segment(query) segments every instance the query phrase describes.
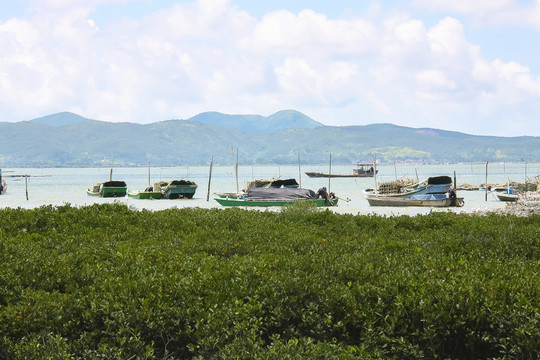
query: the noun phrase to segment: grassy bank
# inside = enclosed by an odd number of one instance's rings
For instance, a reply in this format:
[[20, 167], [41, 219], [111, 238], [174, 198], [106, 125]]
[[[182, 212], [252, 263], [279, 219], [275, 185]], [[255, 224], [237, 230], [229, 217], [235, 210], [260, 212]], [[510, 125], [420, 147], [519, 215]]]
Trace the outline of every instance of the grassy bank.
[[481, 217], [443, 213], [412, 217], [392, 217], [340, 215], [303, 206], [291, 206], [280, 213], [226, 209], [173, 209], [161, 211], [135, 211], [117, 203], [76, 208], [69, 206], [0, 210], [0, 359], [59, 359], [74, 358], [119, 359], [140, 358], [158, 359], [223, 358], [294, 359], [298, 358], [373, 359], [442, 358], [465, 359], [512, 358], [534, 359], [540, 347], [540, 216], [523, 218], [495, 215]]

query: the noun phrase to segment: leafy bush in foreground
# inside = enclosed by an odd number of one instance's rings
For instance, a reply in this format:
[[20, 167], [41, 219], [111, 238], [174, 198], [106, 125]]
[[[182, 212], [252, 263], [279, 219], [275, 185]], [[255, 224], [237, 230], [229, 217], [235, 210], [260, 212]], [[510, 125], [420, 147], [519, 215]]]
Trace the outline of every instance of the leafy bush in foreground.
[[13, 359], [37, 358], [44, 359], [90, 358], [101, 359], [212, 359], [282, 359], [311, 358], [318, 359], [431, 358], [452, 359], [535, 358], [540, 348], [540, 217], [521, 218], [495, 215], [482, 217], [441, 213], [412, 217], [390, 217], [341, 215], [301, 205], [286, 208], [281, 213], [235, 209], [172, 209], [154, 212], [133, 210], [117, 203], [76, 208], [67, 205], [58, 207], [47, 206], [32, 210], [0, 209], [0, 358]]

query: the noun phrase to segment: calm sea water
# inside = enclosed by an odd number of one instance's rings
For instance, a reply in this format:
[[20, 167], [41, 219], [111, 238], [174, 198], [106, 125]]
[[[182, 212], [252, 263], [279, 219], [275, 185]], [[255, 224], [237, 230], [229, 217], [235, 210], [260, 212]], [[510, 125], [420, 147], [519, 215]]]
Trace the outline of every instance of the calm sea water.
[[[190, 200], [141, 200], [126, 198], [114, 199], [91, 197], [85, 191], [95, 183], [109, 180], [110, 168], [4, 168], [4, 175], [14, 174], [51, 175], [50, 177], [28, 177], [28, 200], [26, 199], [25, 178], [4, 178], [8, 183], [8, 192], [0, 197], [0, 208], [33, 208], [45, 205], [61, 205], [68, 203], [74, 206], [82, 206], [97, 203], [120, 202], [137, 209], [159, 210], [174, 207], [180, 208], [191, 207], [211, 208], [220, 206], [214, 199], [213, 192], [236, 192], [236, 183], [233, 165], [229, 166], [214, 166], [210, 186], [210, 200], [206, 201], [209, 183], [209, 166], [177, 167], [151, 167], [151, 182], [159, 180], [186, 179], [196, 182], [199, 186], [194, 198]], [[499, 201], [490, 193], [485, 201], [485, 191], [460, 191], [457, 195], [465, 198], [465, 207], [456, 209], [402, 208], [370, 207], [363, 194], [364, 189], [374, 187], [374, 178], [334, 178], [329, 181], [327, 178], [309, 178], [303, 172], [310, 171], [328, 172], [329, 164], [324, 165], [301, 165], [301, 177], [298, 166], [289, 165], [285, 166], [239, 166], [239, 186], [241, 190], [248, 180], [263, 178], [294, 178], [301, 183], [302, 187], [316, 191], [323, 186], [327, 187], [339, 197], [350, 201], [340, 201], [339, 206], [330, 209], [337, 213], [395, 215], [407, 215], [424, 214], [433, 211], [446, 211], [471, 212], [478, 210], [504, 207], [505, 203]], [[461, 163], [459, 164], [382, 164], [378, 166], [377, 183], [391, 181], [397, 178], [409, 178], [423, 180], [430, 176], [445, 175], [453, 177], [455, 171], [458, 184], [469, 184], [478, 186], [486, 181], [486, 163]], [[504, 183], [509, 179], [513, 181], [533, 180], [534, 176], [540, 174], [540, 163], [488, 163], [488, 184]], [[148, 167], [138, 168], [114, 168], [113, 179], [126, 181], [129, 190], [142, 190], [148, 186]], [[332, 174], [351, 174], [354, 165], [332, 165]], [[280, 211], [277, 209], [270, 209], [267, 211]]]

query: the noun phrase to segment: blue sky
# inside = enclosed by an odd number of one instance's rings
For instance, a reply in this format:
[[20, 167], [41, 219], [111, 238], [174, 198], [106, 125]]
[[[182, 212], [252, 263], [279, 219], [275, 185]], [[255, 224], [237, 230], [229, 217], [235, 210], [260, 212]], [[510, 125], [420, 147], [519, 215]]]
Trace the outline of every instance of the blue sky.
[[282, 109], [295, 109], [326, 125], [342, 126], [387, 123], [418, 128], [428, 127], [480, 135], [513, 136], [540, 136], [540, 0], [396, 0], [392, 1], [324, 0], [255, 1], [251, 0], [20, 0], [16, 2], [0, 1], [0, 121], [23, 121], [62, 111], [71, 111], [86, 117], [105, 121], [147, 123], [170, 119], [186, 119], [204, 111], [217, 111], [230, 114], [254, 114], [269, 115]]

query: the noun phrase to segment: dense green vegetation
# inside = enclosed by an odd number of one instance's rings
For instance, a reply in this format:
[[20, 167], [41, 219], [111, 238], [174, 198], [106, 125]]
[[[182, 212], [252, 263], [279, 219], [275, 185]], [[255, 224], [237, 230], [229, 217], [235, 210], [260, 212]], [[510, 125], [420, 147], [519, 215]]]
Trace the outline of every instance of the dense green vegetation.
[[442, 213], [411, 217], [390, 217], [341, 215], [303, 205], [285, 208], [281, 213], [235, 209], [172, 209], [161, 211], [136, 211], [118, 203], [75, 208], [46, 206], [32, 210], [0, 209], [0, 359], [165, 359], [377, 359], [503, 359], [534, 359], [540, 348], [540, 218], [492, 215], [483, 217]]
[[166, 166], [193, 165], [208, 165], [212, 156], [215, 164], [231, 164], [231, 145], [239, 149], [240, 163], [245, 165], [258, 164], [297, 164], [299, 154], [303, 164], [319, 164], [327, 162], [331, 152], [333, 164], [353, 164], [372, 160], [372, 153], [376, 152], [378, 161], [457, 162], [489, 161], [508, 162], [534, 162], [540, 160], [540, 137], [500, 137], [478, 136], [433, 129], [417, 129], [387, 124], [377, 124], [362, 126], [323, 126], [305, 115], [289, 109], [267, 117], [256, 115], [229, 115], [217, 113], [204, 113], [187, 120], [160, 121], [143, 125], [131, 123], [114, 123], [85, 119], [69, 113], [61, 113], [27, 122], [11, 123], [0, 123], [0, 168], [11, 167], [74, 167], [111, 166], [113, 157], [116, 166], [146, 166], [148, 161]]

